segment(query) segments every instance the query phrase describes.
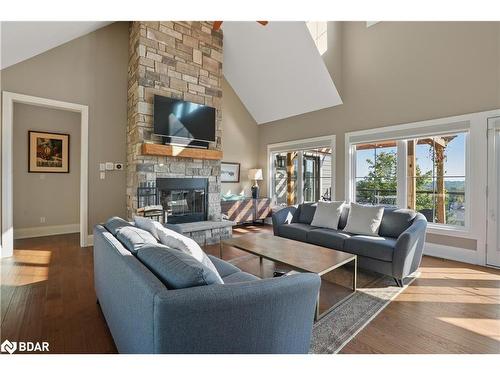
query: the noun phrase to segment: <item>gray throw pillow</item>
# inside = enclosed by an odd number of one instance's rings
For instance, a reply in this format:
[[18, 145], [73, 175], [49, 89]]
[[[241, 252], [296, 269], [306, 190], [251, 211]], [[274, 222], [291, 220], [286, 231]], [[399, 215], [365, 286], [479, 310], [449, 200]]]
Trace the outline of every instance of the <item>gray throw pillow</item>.
[[159, 279], [163, 282], [168, 289], [178, 289], [215, 284], [221, 284], [220, 278], [214, 272], [191, 256], [179, 250], [173, 249], [163, 245], [159, 244], [157, 245], [146, 245], [139, 249], [137, 256], [140, 261]]
[[344, 229], [348, 233], [372, 236], [378, 236], [379, 229], [384, 211], [384, 207], [378, 206], [361, 205], [356, 203], [351, 203], [347, 223]]
[[299, 217], [298, 221], [301, 223], [307, 224], [311, 224], [312, 221], [315, 213], [316, 207], [316, 203], [304, 203], [299, 206], [300, 208]]
[[150, 233], [142, 229], [132, 226], [122, 227], [122, 228], [118, 230], [116, 237], [131, 253], [135, 255], [139, 249], [143, 246], [147, 244], [158, 244], [158, 242], [154, 236]]
[[156, 232], [158, 235], [159, 239], [162, 244], [174, 249], [179, 250], [191, 256], [215, 273], [221, 283], [224, 283], [216, 268], [206, 254], [194, 240], [175, 231], [164, 227], [159, 223], [156, 224]]
[[336, 201], [332, 202], [324, 201], [318, 201], [317, 206], [311, 225], [319, 227], [333, 229], [337, 230], [339, 221], [345, 201]]
[[107, 220], [105, 224], [104, 225], [105, 228], [116, 237], [117, 233], [121, 228], [129, 226], [133, 226], [131, 223], [119, 217], [115, 216]]

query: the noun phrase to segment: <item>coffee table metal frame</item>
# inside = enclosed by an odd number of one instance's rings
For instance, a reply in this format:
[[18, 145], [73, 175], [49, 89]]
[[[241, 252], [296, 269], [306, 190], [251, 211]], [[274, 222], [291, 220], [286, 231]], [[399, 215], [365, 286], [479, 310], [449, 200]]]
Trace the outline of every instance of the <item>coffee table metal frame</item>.
[[[343, 303], [354, 295], [356, 291], [357, 279], [357, 256], [353, 254], [350, 258], [318, 273], [317, 273], [320, 277], [332, 272], [341, 267], [350, 263], [353, 263], [352, 290], [352, 292], [321, 313], [320, 312], [320, 290], [318, 293], [315, 312], [315, 321], [319, 320], [327, 314]], [[284, 264], [300, 272], [312, 272], [288, 263], [282, 260], [260, 254], [237, 244], [232, 243], [229, 245], [236, 248], [259, 257], [261, 278], [264, 276], [263, 259]], [[223, 248], [225, 240], [221, 240], [219, 248], [219, 256], [222, 260]]]

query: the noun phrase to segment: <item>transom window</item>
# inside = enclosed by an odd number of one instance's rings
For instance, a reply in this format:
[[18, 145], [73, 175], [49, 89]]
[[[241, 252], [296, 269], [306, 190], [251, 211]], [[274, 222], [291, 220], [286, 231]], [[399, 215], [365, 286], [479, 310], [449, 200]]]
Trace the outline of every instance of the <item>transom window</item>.
[[305, 23], [306, 24], [313, 40], [321, 56], [326, 52], [328, 48], [327, 31], [327, 21], [310, 21]]

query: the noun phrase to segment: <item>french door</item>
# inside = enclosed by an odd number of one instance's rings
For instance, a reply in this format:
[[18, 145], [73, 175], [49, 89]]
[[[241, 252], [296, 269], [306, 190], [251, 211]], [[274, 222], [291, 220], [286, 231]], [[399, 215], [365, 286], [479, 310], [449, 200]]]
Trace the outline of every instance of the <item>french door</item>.
[[493, 266], [500, 267], [500, 220], [499, 216], [500, 212], [500, 128], [500, 117], [497, 117], [488, 119], [488, 196], [487, 245], [487, 255], [486, 264]]
[[305, 202], [315, 202], [321, 200], [331, 200], [332, 174], [332, 149], [327, 147], [320, 148], [291, 150], [291, 151], [275, 152], [271, 154], [272, 186], [272, 195], [276, 204], [281, 205], [292, 205]]

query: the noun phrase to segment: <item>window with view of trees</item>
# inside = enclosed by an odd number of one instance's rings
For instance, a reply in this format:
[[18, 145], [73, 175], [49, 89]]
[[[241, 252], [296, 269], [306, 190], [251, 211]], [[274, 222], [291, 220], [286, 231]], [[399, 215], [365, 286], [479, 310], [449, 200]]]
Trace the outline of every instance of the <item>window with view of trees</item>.
[[429, 222], [461, 226], [465, 226], [465, 157], [466, 133], [457, 134], [408, 140], [408, 165], [407, 172], [409, 193], [416, 192], [408, 195], [408, 207], [415, 208], [425, 216]]
[[[467, 131], [460, 133], [404, 140], [406, 147], [405, 160], [400, 160], [401, 166], [406, 166], [406, 199], [407, 207], [422, 213], [429, 222], [462, 227], [466, 225], [466, 164], [465, 160]], [[398, 185], [402, 182], [397, 180], [398, 162], [398, 141], [385, 141], [383, 142], [359, 144], [355, 146], [356, 157], [355, 178], [355, 200], [360, 203], [393, 206], [398, 205], [397, 198]]]
[[396, 206], [397, 190], [397, 180], [396, 176], [397, 158], [397, 149], [395, 140], [386, 142], [356, 145], [356, 200], [358, 203], [373, 204], [381, 204], [391, 206]]

